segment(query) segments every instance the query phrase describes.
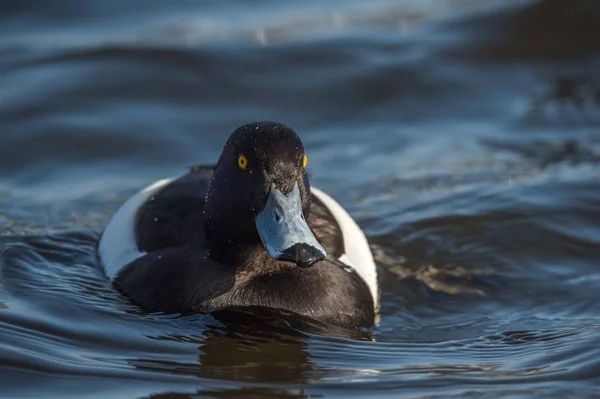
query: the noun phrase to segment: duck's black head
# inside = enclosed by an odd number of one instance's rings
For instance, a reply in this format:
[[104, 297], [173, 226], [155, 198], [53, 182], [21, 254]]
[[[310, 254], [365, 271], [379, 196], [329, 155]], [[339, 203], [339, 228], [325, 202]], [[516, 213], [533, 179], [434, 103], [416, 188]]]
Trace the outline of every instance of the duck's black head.
[[292, 129], [282, 124], [273, 122], [257, 122], [244, 125], [235, 130], [226, 143], [217, 164], [207, 195], [205, 209], [205, 228], [211, 256], [223, 260], [232, 260], [240, 248], [258, 244], [262, 245], [273, 259], [291, 261], [302, 267], [308, 267], [325, 257], [325, 251], [315, 237], [307, 223], [310, 207], [310, 184], [305, 170], [307, 159], [302, 142]]

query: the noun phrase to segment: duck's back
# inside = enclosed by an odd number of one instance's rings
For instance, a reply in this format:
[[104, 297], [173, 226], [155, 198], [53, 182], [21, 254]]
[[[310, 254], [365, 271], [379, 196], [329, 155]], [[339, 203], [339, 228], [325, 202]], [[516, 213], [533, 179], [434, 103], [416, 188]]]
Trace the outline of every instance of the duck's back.
[[212, 167], [195, 166], [191, 168], [188, 173], [177, 179], [173, 180], [151, 196], [139, 207], [135, 219], [135, 244], [139, 250], [148, 253], [171, 247], [182, 247], [189, 244], [194, 244], [204, 249], [206, 243], [203, 223], [203, 213], [206, 194], [213, 171]]

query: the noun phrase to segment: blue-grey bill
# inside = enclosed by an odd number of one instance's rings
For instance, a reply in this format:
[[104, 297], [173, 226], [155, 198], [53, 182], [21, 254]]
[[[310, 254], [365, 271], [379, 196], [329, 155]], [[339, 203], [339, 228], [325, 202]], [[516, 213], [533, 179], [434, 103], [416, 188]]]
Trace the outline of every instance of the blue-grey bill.
[[296, 182], [288, 197], [272, 184], [265, 207], [255, 218], [255, 223], [260, 237], [267, 252], [273, 259], [293, 261], [300, 266], [307, 267], [325, 258], [326, 252], [314, 235], [303, 216], [300, 192]]

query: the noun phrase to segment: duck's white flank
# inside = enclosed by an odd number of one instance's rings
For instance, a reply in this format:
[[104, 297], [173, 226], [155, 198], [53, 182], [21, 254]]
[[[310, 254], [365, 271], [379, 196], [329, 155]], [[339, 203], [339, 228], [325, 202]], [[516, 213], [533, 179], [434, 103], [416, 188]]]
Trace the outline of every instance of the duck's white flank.
[[[175, 179], [162, 179], [150, 185], [137, 193], [125, 202], [112, 217], [101, 238], [98, 248], [99, 255], [107, 276], [112, 279], [117, 275], [121, 268], [145, 254], [137, 248], [135, 234], [135, 219], [139, 208], [154, 194]], [[345, 253], [339, 260], [343, 263], [353, 268], [366, 283], [372, 295], [376, 310], [379, 306], [379, 297], [377, 277], [377, 271], [368, 242], [363, 232], [352, 218], [339, 203], [322, 191], [313, 187], [311, 191], [332, 213], [341, 229], [344, 241]]]
[[379, 307], [379, 295], [376, 266], [368, 242], [364, 233], [352, 218], [340, 204], [327, 194], [316, 188], [312, 187], [311, 191], [329, 210], [335, 218], [342, 232], [345, 250], [346, 253], [339, 258], [341, 262], [353, 268], [366, 283], [372, 295], [376, 311]]
[[109, 279], [114, 279], [122, 267], [146, 254], [138, 249], [135, 236], [135, 219], [139, 208], [153, 195], [159, 190], [174, 179], [162, 179], [148, 186], [134, 195], [125, 202], [112, 217], [101, 238], [98, 248], [98, 252], [106, 274]]

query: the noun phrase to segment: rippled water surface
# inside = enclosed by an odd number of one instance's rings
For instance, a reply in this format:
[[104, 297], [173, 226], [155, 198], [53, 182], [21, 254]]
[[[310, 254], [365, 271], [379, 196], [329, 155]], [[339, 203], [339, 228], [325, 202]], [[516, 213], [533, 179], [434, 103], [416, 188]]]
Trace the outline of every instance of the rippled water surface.
[[[595, 0], [496, 1], [492, 0], [315, 1], [129, 1], [84, 2], [69, 0], [42, 2], [9, 0], [0, 6], [0, 397], [89, 398], [322, 398], [526, 398], [531, 397], [584, 398], [600, 396], [600, 3]], [[312, 183], [337, 197], [366, 231], [378, 262], [382, 303], [379, 325], [371, 331], [355, 331], [275, 317], [234, 325], [206, 316], [147, 315], [110, 287], [95, 256], [95, 244], [112, 213], [134, 192], [157, 179], [183, 173], [189, 165], [214, 162], [231, 130], [244, 122], [267, 119], [279, 120], [295, 128], [307, 147]]]

